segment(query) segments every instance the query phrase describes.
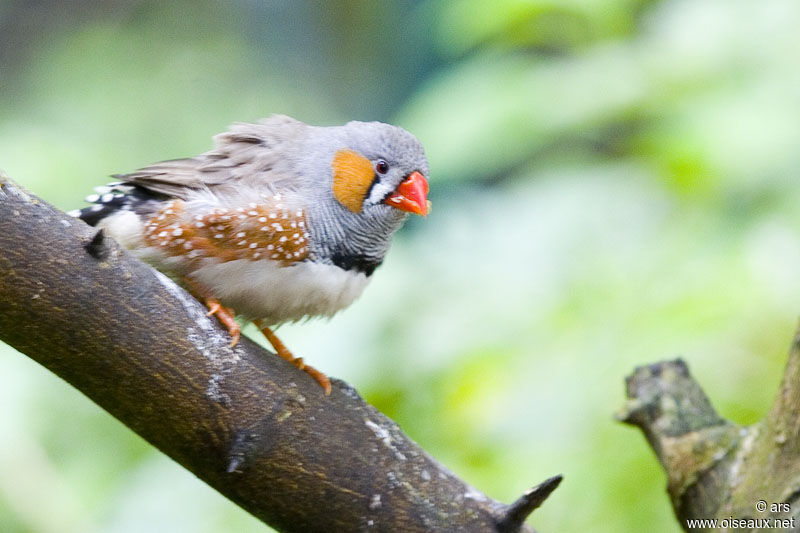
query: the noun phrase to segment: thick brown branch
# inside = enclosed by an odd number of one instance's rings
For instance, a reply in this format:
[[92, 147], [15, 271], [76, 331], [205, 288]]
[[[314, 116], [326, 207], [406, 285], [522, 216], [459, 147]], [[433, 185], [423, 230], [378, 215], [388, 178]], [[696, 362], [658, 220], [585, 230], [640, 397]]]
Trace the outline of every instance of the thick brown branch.
[[336, 380], [330, 398], [308, 375], [244, 338], [233, 350], [224, 329], [205, 315], [204, 307], [168, 279], [131, 256], [96, 231], [31, 196], [0, 175], [0, 338], [65, 379], [125, 424], [223, 494], [265, 522], [283, 531], [493, 531], [530, 530], [521, 524], [528, 509], [499, 504], [461, 481], [402, 433], [397, 425], [367, 404], [347, 384]]
[[724, 520], [728, 520], [728, 529], [751, 529], [768, 528], [794, 530], [800, 525], [800, 435], [798, 431], [800, 407], [800, 356], [796, 341], [790, 356], [784, 381], [777, 399], [767, 417], [759, 423], [746, 427], [738, 426], [720, 418], [681, 360], [663, 362], [638, 368], [627, 379], [628, 404], [618, 417], [621, 421], [638, 426], [644, 433], [668, 476], [668, 489], [676, 515], [684, 529], [690, 530], [688, 519], [719, 519], [719, 528], [725, 528]]

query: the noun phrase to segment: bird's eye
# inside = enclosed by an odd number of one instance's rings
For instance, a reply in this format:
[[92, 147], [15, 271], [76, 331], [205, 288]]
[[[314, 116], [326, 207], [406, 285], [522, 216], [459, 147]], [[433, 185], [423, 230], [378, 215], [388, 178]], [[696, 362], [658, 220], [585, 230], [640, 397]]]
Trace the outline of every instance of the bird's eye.
[[389, 169], [389, 165], [384, 159], [380, 159], [376, 162], [375, 166], [376, 170], [379, 174], [385, 174]]

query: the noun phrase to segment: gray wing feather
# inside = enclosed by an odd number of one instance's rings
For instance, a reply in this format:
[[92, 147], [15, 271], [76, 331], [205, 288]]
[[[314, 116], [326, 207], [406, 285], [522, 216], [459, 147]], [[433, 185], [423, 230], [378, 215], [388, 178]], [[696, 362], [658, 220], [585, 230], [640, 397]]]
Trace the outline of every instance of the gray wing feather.
[[260, 182], [267, 186], [281, 180], [292, 180], [291, 175], [285, 171], [283, 158], [284, 144], [298, 138], [308, 126], [301, 122], [283, 115], [276, 115], [257, 123], [235, 123], [229, 130], [214, 137], [215, 148], [196, 157], [163, 161], [127, 174], [118, 174], [113, 176], [125, 183], [132, 184], [154, 192], [184, 199], [192, 190], [234, 187], [241, 181]]

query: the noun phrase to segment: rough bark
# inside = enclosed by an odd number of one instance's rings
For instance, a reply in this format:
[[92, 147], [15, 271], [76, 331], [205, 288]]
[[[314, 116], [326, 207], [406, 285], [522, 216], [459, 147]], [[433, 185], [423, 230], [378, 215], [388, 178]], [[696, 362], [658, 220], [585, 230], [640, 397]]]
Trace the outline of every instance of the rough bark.
[[205, 308], [169, 279], [129, 255], [111, 240], [24, 191], [0, 174], [0, 338], [63, 378], [129, 427], [228, 498], [280, 531], [532, 531], [522, 521], [557, 487], [560, 475], [533, 488], [510, 506], [496, 502], [456, 477], [401, 432], [397, 425], [363, 401], [352, 387], [337, 379], [328, 398], [310, 377], [245, 338], [232, 349], [226, 331], [205, 315]]
[[699, 386], [690, 375], [686, 364], [680, 360], [662, 362], [636, 369], [627, 379], [628, 403], [617, 418], [641, 429], [667, 474], [669, 495], [676, 515], [682, 527], [687, 531], [712, 530], [711, 524], [690, 524], [691, 519], [718, 519], [715, 530], [772, 530], [797, 531], [800, 527], [800, 402], [800, 340], [795, 338], [781, 387], [775, 402], [763, 420], [750, 426], [740, 426], [720, 418]]

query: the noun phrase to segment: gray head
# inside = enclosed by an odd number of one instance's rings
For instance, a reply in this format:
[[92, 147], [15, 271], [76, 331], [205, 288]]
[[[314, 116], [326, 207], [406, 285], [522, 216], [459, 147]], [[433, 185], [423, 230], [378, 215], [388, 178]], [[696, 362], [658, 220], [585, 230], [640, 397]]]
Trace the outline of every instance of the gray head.
[[[398, 207], [385, 201], [412, 173], [417, 172], [427, 181], [429, 169], [422, 145], [414, 136], [402, 128], [379, 122], [360, 122], [352, 121], [341, 128], [342, 140], [347, 147], [370, 162], [371, 174], [367, 172], [365, 163], [363, 176], [351, 176], [347, 167], [354, 162], [340, 156], [333, 165], [333, 186], [335, 196], [344, 189], [363, 188], [363, 183], [369, 182], [360, 207], [363, 212], [386, 212], [386, 206]], [[400, 210], [426, 215], [427, 209], [424, 204], [421, 211], [413, 209], [408, 204]], [[361, 185], [354, 182], [361, 179]], [[337, 171], [340, 173], [337, 180]]]
[[[307, 169], [317, 200], [308, 214], [312, 231], [325, 237], [316, 239], [322, 249], [318, 250], [320, 256], [341, 255], [371, 264], [371, 270], [382, 261], [392, 235], [402, 224], [410, 213], [426, 216], [428, 209], [427, 199], [429, 166], [421, 144], [413, 135], [399, 127], [377, 122], [353, 122], [338, 127], [314, 128], [303, 149], [318, 166], [316, 172]], [[301, 158], [308, 165], [309, 157]]]

